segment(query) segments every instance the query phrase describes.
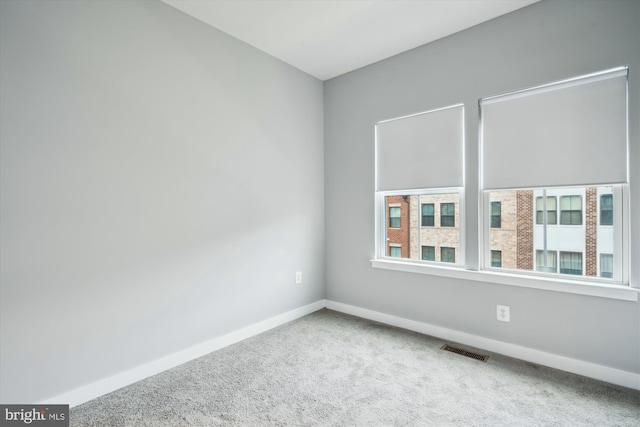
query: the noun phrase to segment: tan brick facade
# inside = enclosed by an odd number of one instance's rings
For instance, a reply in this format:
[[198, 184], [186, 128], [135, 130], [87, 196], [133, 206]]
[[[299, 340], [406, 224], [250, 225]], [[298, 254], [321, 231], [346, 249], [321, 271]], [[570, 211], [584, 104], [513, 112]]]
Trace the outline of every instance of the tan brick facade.
[[533, 238], [534, 216], [534, 202], [533, 191], [529, 190], [520, 190], [516, 192], [518, 217], [517, 222], [517, 269], [524, 270], [534, 270], [534, 256], [533, 251], [534, 245]]
[[586, 250], [585, 259], [585, 275], [590, 276], [597, 276], [597, 236], [598, 218], [597, 187], [590, 187], [586, 189], [585, 200], [585, 246]]

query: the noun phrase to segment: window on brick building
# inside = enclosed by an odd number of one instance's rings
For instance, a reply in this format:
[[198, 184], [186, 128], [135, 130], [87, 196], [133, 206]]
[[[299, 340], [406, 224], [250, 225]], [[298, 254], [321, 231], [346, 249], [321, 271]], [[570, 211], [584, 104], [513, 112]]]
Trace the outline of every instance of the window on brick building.
[[455, 227], [455, 207], [454, 203], [440, 203], [440, 227]]
[[392, 257], [401, 258], [402, 256], [402, 248], [397, 246], [390, 246], [389, 249], [389, 255]]
[[501, 202], [491, 202], [491, 228], [500, 228], [501, 226]]
[[563, 274], [578, 275], [582, 275], [582, 266], [583, 254], [578, 252], [560, 252], [560, 273]]
[[392, 228], [400, 228], [401, 226], [401, 208], [399, 207], [390, 207], [389, 210], [389, 227]]
[[455, 263], [455, 248], [449, 247], [441, 247], [441, 260], [442, 262]]
[[600, 254], [600, 277], [607, 278], [613, 278], [613, 254]]
[[613, 194], [605, 194], [600, 196], [600, 225], [613, 225]]
[[422, 226], [433, 226], [435, 225], [434, 216], [435, 218], [434, 212], [435, 212], [433, 203], [429, 203], [427, 204], [423, 204], [422, 207]]
[[536, 197], [536, 223], [541, 224], [545, 223], [545, 218], [544, 213], [546, 209], [546, 224], [557, 224], [557, 201], [556, 197], [552, 196], [548, 196], [545, 200], [543, 197]]
[[546, 272], [557, 273], [557, 252], [549, 250], [546, 251], [542, 250], [536, 250], [536, 270], [542, 272]]
[[502, 251], [498, 250], [492, 250], [491, 253], [491, 267], [502, 267]]
[[435, 261], [435, 247], [433, 246], [422, 246], [422, 260], [431, 261]]
[[578, 195], [571, 195], [569, 196], [562, 196], [560, 199], [560, 224], [565, 225], [582, 225], [582, 197]]

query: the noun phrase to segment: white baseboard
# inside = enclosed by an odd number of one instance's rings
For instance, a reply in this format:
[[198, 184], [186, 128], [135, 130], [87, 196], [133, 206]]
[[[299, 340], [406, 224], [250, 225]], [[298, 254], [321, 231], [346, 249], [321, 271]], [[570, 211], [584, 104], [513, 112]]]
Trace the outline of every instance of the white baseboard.
[[640, 390], [640, 374], [633, 373], [588, 362], [499, 341], [429, 324], [387, 314], [342, 303], [327, 300], [325, 305], [328, 309], [394, 326], [462, 344], [546, 366], [633, 389]]
[[640, 375], [633, 373], [549, 353], [525, 347], [507, 343], [404, 318], [329, 300], [320, 300], [302, 307], [292, 310], [222, 336], [109, 377], [42, 401], [40, 404], [68, 404], [73, 407], [205, 355], [309, 314], [324, 308], [391, 325], [447, 340], [577, 374], [629, 388], [640, 390]]
[[238, 342], [309, 314], [319, 310], [325, 307], [325, 301], [321, 300], [281, 314], [225, 335], [150, 362], [98, 381], [45, 400], [39, 404], [68, 404], [72, 407], [76, 406], [144, 379]]

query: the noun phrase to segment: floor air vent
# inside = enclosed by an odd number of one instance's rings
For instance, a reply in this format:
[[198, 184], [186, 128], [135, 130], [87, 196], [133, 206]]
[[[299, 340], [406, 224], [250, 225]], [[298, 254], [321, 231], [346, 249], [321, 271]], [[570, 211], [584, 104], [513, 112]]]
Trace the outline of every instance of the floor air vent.
[[464, 349], [447, 344], [446, 344], [441, 347], [444, 350], [458, 354], [467, 357], [482, 361], [487, 361], [489, 357], [488, 355], [484, 355], [477, 353], [472, 352]]

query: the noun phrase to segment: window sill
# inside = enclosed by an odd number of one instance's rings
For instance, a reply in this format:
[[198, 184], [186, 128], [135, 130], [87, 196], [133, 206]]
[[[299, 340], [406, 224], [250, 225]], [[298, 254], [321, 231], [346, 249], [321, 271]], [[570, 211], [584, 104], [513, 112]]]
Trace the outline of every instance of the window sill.
[[410, 262], [389, 260], [373, 259], [371, 263], [373, 268], [377, 268], [391, 270], [423, 274], [468, 280], [552, 291], [628, 301], [638, 301], [640, 289], [628, 286], [618, 285], [610, 285], [583, 281], [565, 280], [558, 278], [527, 276], [491, 271], [476, 271], [453, 267], [424, 265]]

